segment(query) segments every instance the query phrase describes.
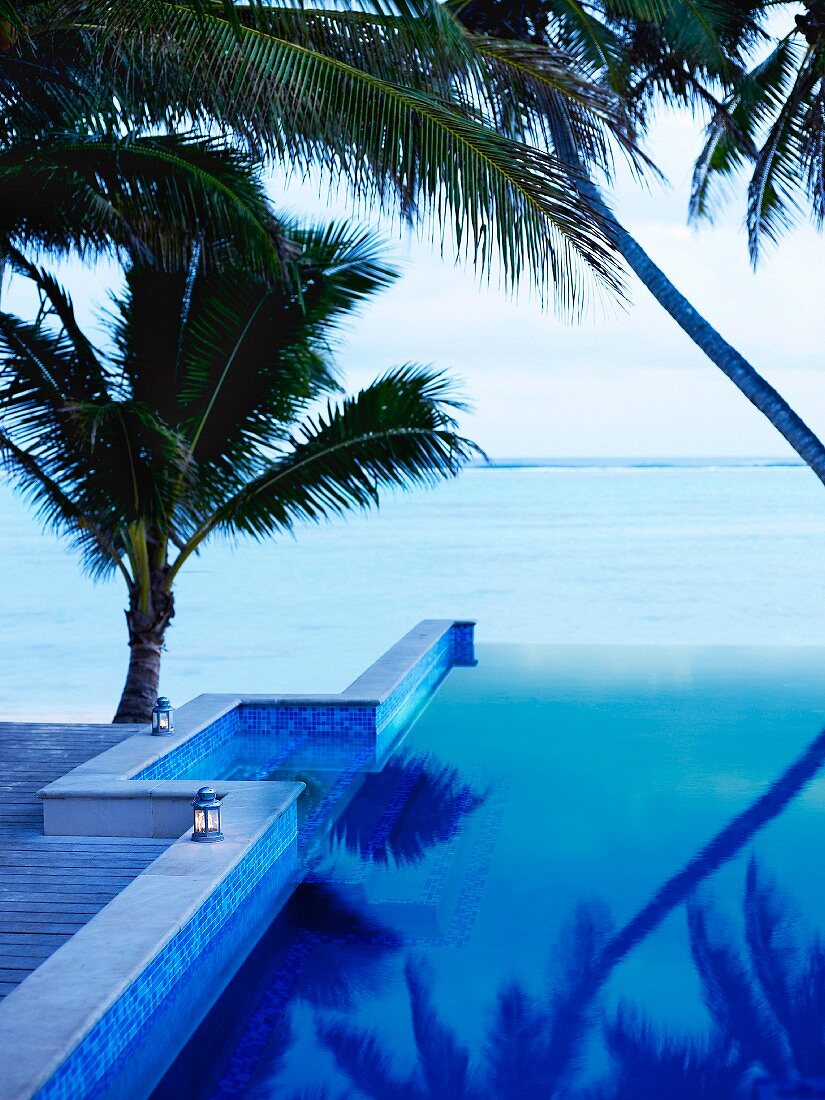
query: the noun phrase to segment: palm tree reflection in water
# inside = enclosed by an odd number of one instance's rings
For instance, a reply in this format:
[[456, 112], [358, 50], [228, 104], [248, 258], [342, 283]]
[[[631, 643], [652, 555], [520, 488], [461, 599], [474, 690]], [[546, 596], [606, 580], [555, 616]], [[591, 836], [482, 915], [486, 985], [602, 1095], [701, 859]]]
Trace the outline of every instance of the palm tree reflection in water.
[[821, 1083], [825, 1075], [825, 951], [818, 935], [803, 943], [795, 933], [789, 908], [776, 887], [751, 858], [748, 866], [743, 904], [744, 942], [739, 944], [737, 932], [706, 902], [692, 899], [687, 906], [691, 951], [711, 1021], [709, 1032], [702, 1040], [661, 1034], [641, 1015], [623, 1008], [604, 1030], [615, 1071], [610, 1084], [592, 1094], [594, 1100], [611, 1100], [636, 1095], [717, 1100], [763, 1094], [755, 1089], [760, 1079], [800, 1083], [798, 1091], [785, 1094], [811, 1097], [825, 1095]]
[[407, 1077], [396, 1074], [373, 1033], [353, 1029], [342, 1022], [319, 1021], [317, 1034], [358, 1091], [376, 1100], [397, 1097], [406, 1100], [521, 1100], [525, 1098], [562, 1096], [578, 1067], [584, 1042], [593, 1023], [594, 999], [581, 1000], [577, 978], [582, 968], [591, 966], [604, 931], [605, 916], [600, 910], [582, 906], [560, 948], [560, 981], [545, 1003], [530, 997], [517, 982], [505, 987], [498, 996], [481, 1069], [471, 1068], [470, 1052], [457, 1035], [440, 1021], [434, 1007], [432, 971], [426, 959], [416, 957], [408, 959], [405, 969], [417, 1055], [417, 1065]]
[[[736, 948], [724, 922], [694, 896], [697, 888], [731, 859], [807, 785], [825, 759], [824, 731], [775, 783], [662, 886], [628, 923], [611, 936], [604, 915], [591, 908], [580, 910], [568, 939], [560, 983], [545, 1003], [535, 1001], [515, 982], [499, 993], [480, 1070], [473, 1070], [468, 1049], [438, 1018], [433, 1006], [431, 970], [425, 960], [409, 960], [405, 969], [417, 1054], [417, 1067], [407, 1076], [397, 1074], [374, 1033], [356, 1030], [338, 1021], [319, 1020], [318, 1035], [358, 1091], [377, 1100], [456, 1100], [524, 1100], [573, 1097], [589, 1100], [644, 1100], [666, 1096], [671, 1100], [730, 1100], [752, 1096], [760, 1078], [791, 1081], [825, 1075], [825, 952], [818, 938], [803, 946], [793, 940], [786, 908], [773, 884], [760, 874], [753, 858], [749, 864], [744, 899], [746, 953]], [[617, 964], [683, 902], [687, 910], [692, 955], [711, 1020], [710, 1032], [702, 1038], [666, 1035], [632, 1009], [624, 1007], [602, 1025], [602, 1033], [611, 1064], [610, 1076], [602, 1084], [577, 1087], [575, 1081], [599, 1006], [599, 992]]]
[[[435, 1008], [431, 963], [414, 955], [404, 968], [416, 1054], [414, 1067], [400, 1071], [376, 1033], [356, 1028], [341, 1018], [397, 979], [393, 958], [405, 944], [401, 935], [374, 922], [362, 897], [332, 883], [304, 883], [278, 920], [254, 970], [264, 992], [231, 1058], [231, 1094], [294, 1100], [342, 1100], [353, 1093], [329, 1084], [322, 1064], [302, 1063], [299, 1093], [277, 1084], [293, 1044], [294, 1010], [301, 1002], [315, 1013], [317, 1037], [359, 1096], [382, 1100], [708, 1100], [780, 1096], [780, 1092], [754, 1091], [760, 1077], [780, 1082], [825, 1075], [825, 951], [818, 939], [804, 945], [794, 941], [786, 908], [773, 884], [750, 862], [744, 896], [744, 948], [706, 902], [696, 900], [696, 889], [737, 854], [801, 792], [825, 760], [825, 731], [781, 774], [779, 779], [660, 887], [628, 923], [612, 932], [604, 909], [581, 906], [559, 948], [553, 987], [544, 998], [535, 998], [515, 981], [500, 990], [495, 1000], [482, 1050], [475, 1052], [439, 1018]], [[410, 864], [455, 835], [465, 817], [484, 802], [455, 772], [425, 756], [389, 762], [384, 773], [369, 776], [334, 828], [334, 842], [371, 864]], [[606, 1018], [599, 994], [617, 965], [674, 910], [685, 903], [693, 958], [712, 1023], [704, 1037], [668, 1035], [627, 1005]], [[601, 1038], [611, 1070], [597, 1083], [583, 1074], [590, 1045]]]
[[[405, 968], [417, 1057], [415, 1069], [403, 1077], [393, 1067], [374, 1033], [354, 1029], [339, 1021], [318, 1020], [318, 1036], [359, 1092], [376, 1100], [542, 1100], [574, 1097], [583, 1100], [741, 1100], [762, 1094], [754, 1091], [760, 1080], [799, 1082], [825, 1078], [825, 950], [818, 937], [803, 945], [792, 935], [788, 909], [773, 883], [750, 860], [744, 897], [745, 941], [741, 948], [729, 924], [704, 903], [692, 900], [687, 907], [691, 950], [712, 1024], [705, 1036], [667, 1034], [634, 1009], [622, 1005], [611, 1019], [602, 1018], [601, 1034], [611, 1067], [606, 1079], [595, 1085], [576, 1085], [587, 1045], [600, 1014], [597, 997], [583, 998], [583, 970], [592, 973], [606, 929], [605, 915], [590, 907], [580, 911], [562, 949], [559, 984], [545, 1003], [530, 997], [517, 982], [499, 992], [479, 1068], [472, 1068], [470, 1051], [439, 1018], [434, 1008], [432, 972], [426, 960], [410, 957]], [[823, 1092], [801, 1091], [787, 1095], [821, 1096]]]

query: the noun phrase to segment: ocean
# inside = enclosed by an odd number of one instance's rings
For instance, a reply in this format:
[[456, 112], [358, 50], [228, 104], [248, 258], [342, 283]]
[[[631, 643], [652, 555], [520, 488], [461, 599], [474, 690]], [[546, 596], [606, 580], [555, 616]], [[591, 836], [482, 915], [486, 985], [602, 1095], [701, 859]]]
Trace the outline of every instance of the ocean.
[[[454, 482], [389, 498], [380, 512], [302, 529], [275, 542], [213, 543], [182, 572], [177, 591], [177, 614], [168, 635], [161, 687], [177, 705], [202, 692], [339, 691], [418, 620], [433, 616], [477, 619], [480, 642], [591, 644], [708, 644], [825, 645], [825, 492], [811, 472], [794, 464], [723, 460], [657, 461], [553, 460], [525, 466], [521, 460], [467, 470]], [[43, 532], [25, 503], [0, 484], [0, 599], [4, 614], [0, 642], [0, 719], [109, 721], [117, 703], [127, 660], [122, 581], [94, 584], [80, 572], [78, 560], [55, 535]]]

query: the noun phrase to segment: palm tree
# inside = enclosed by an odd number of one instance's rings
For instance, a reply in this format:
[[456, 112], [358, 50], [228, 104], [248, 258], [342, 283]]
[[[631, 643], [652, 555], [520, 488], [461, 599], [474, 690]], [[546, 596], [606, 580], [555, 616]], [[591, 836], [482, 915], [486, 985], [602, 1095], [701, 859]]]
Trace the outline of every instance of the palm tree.
[[[768, 79], [755, 72], [743, 92], [741, 78], [747, 51], [760, 40], [763, 6], [747, 3], [730, 9], [669, 2], [584, 6], [577, 0], [536, 0], [515, 7], [497, 0], [457, 0], [453, 6], [471, 34], [441, 5], [415, 0], [385, 9], [378, 0], [357, 10], [295, 9], [292, 5], [158, 0], [78, 0], [70, 6], [6, 4], [14, 48], [58, 44], [58, 56], [73, 56], [73, 72], [92, 70], [130, 120], [163, 127], [194, 119], [204, 126], [220, 125], [254, 148], [302, 170], [315, 166], [346, 177], [360, 199], [428, 223], [443, 245], [448, 217], [460, 249], [487, 270], [497, 255], [510, 282], [528, 268], [543, 290], [551, 283], [563, 305], [578, 304], [584, 268], [615, 287], [608, 252], [614, 248], [687, 334], [771, 422], [821, 479], [825, 479], [825, 446], [773, 387], [697, 312], [615, 217], [593, 178], [610, 167], [610, 139], [634, 156], [632, 115], [640, 122], [656, 96], [709, 106], [714, 116], [711, 138], [697, 173], [695, 210], [708, 210], [706, 176], [735, 166], [742, 149], [754, 155], [752, 132], [773, 108], [777, 120], [763, 149], [759, 206], [777, 220], [789, 207], [781, 198], [804, 167], [817, 206], [818, 21], [813, 7], [797, 27], [810, 40], [803, 75], [792, 87], [796, 109], [780, 111], [776, 74], [786, 73], [793, 43], [778, 46]], [[12, 102], [37, 102], [11, 65]], [[737, 116], [750, 112], [761, 79], [765, 88], [749, 122]], [[714, 94], [721, 87], [735, 89], [726, 105]], [[32, 74], [31, 56], [20, 71]]]
[[[696, 345], [768, 419], [819, 478], [825, 483], [825, 445], [789, 404], [691, 304], [616, 217], [594, 178], [599, 169], [556, 92], [556, 59], [561, 52], [590, 86], [606, 85], [621, 97], [638, 126], [643, 126], [652, 105], [658, 101], [671, 108], [677, 102], [711, 111], [708, 143], [696, 167], [692, 213], [708, 213], [711, 180], [732, 174], [746, 156], [756, 162], [750, 189], [749, 224], [753, 257], [761, 231], [773, 235], [786, 224], [796, 196], [807, 191], [818, 222], [825, 212], [825, 185], [823, 181], [823, 29], [816, 5], [809, 5], [806, 17], [797, 17], [797, 30], [779, 42], [770, 57], [749, 74], [744, 71], [750, 52], [766, 40], [762, 24], [771, 7], [748, 0], [738, 5], [707, 5], [663, 0], [659, 2], [581, 4], [580, 0], [537, 0], [517, 5], [496, 0], [454, 0], [453, 7], [467, 27], [484, 40], [476, 48], [490, 53], [518, 82], [521, 110], [506, 115], [516, 135], [525, 126], [535, 129], [534, 115], [541, 117], [557, 156], [580, 175], [580, 191], [600, 213], [611, 242], [643, 284]], [[808, 48], [799, 50], [799, 34], [807, 37]], [[767, 134], [760, 133], [771, 118]]]
[[825, 17], [820, 4], [806, 0], [803, 14], [796, 14], [784, 33], [776, 35], [768, 55], [739, 75], [723, 101], [716, 106], [707, 129], [707, 140], [695, 167], [691, 205], [693, 217], [710, 216], [725, 193], [727, 183], [745, 166], [750, 174], [747, 190], [747, 224], [750, 253], [754, 266], [759, 259], [764, 238], [773, 243], [809, 208], [819, 229], [825, 219], [825, 111]]
[[598, 971], [607, 928], [599, 911], [581, 909], [561, 945], [562, 965], [550, 998], [536, 999], [515, 982], [499, 990], [480, 1069], [473, 1071], [469, 1050], [435, 1013], [432, 970], [424, 959], [409, 958], [405, 970], [418, 1060], [411, 1074], [398, 1073], [376, 1035], [330, 1018], [318, 1019], [317, 1033], [358, 1091], [377, 1100], [398, 1096], [416, 1100], [438, 1100], [455, 1097], [533, 1100], [573, 1096], [588, 1100], [670, 1096], [680, 1100], [745, 1100], [753, 1095], [754, 1080], [767, 1073], [774, 1082], [821, 1081], [825, 1072], [825, 947], [818, 937], [801, 944], [777, 889], [750, 859], [743, 906], [746, 947], [744, 959], [725, 924], [704, 905], [691, 898], [687, 908], [692, 953], [711, 1020], [706, 1036], [664, 1033], [639, 1012], [624, 1005], [603, 1022], [602, 1036], [611, 1065], [606, 1078], [593, 1086], [581, 1083], [585, 1047], [599, 1018], [596, 985], [581, 981], [581, 972]]
[[[613, 291], [619, 286], [614, 256], [596, 213], [581, 196], [569, 168], [551, 154], [498, 133], [488, 107], [495, 74], [454, 20], [435, 0], [406, 0], [389, 15], [379, 0], [352, 11], [265, 4], [177, 0], [46, 0], [40, 5], [16, 4], [21, 30], [0, 55], [0, 99], [9, 121], [0, 130], [0, 149], [27, 151], [33, 140], [46, 148], [91, 123], [108, 137], [167, 133], [194, 126], [201, 135], [221, 133], [253, 153], [302, 172], [316, 167], [337, 185], [346, 180], [357, 199], [429, 227], [435, 237], [489, 272], [498, 263], [509, 282], [527, 270], [541, 290], [553, 289], [562, 305], [576, 307], [591, 279]], [[623, 126], [599, 94], [591, 98], [579, 79], [570, 82], [584, 131]]]
[[452, 412], [458, 405], [443, 374], [410, 365], [390, 370], [356, 395], [333, 403], [338, 387], [327, 343], [341, 320], [393, 278], [372, 235], [340, 227], [304, 229], [291, 224], [280, 230], [301, 248], [300, 281], [265, 276], [227, 258], [218, 269], [205, 264], [197, 241], [187, 269], [168, 271], [135, 258], [107, 321], [111, 347], [104, 355], [80, 329], [69, 298], [52, 276], [12, 250], [15, 271], [36, 286], [44, 306], [33, 321], [0, 312], [0, 444], [8, 470], [46, 522], [72, 538], [92, 576], [120, 573], [128, 592], [129, 669], [115, 722], [146, 721], [157, 691], [162, 646], [174, 609], [174, 582], [187, 561], [216, 534], [261, 538], [292, 529], [297, 522], [319, 520], [376, 504], [381, 488], [431, 482], [455, 474], [475, 448], [457, 434]]

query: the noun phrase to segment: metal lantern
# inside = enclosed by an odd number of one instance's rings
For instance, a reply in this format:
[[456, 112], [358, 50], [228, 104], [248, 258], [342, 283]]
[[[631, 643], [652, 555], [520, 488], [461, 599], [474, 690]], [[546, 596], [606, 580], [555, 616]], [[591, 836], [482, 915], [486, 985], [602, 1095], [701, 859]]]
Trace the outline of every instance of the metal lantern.
[[162, 735], [171, 734], [174, 730], [174, 709], [167, 697], [158, 697], [152, 711], [152, 735]]
[[192, 805], [194, 814], [192, 839], [199, 842], [222, 840], [223, 836], [221, 829], [221, 803], [218, 799], [213, 788], [206, 786], [199, 789]]

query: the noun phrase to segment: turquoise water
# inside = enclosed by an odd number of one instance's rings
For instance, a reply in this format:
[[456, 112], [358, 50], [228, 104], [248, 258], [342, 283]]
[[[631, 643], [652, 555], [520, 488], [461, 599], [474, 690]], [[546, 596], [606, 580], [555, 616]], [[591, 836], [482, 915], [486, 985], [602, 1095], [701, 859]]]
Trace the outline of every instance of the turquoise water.
[[[157, 1096], [288, 1098], [520, 1098], [546, 1097], [720, 1100], [751, 1096], [755, 1077], [825, 1076], [825, 958], [813, 937], [825, 931], [825, 780], [816, 776], [825, 753], [825, 649], [749, 647], [487, 646], [480, 646], [478, 668], [453, 670], [382, 769], [345, 785], [320, 822], [305, 812], [301, 841], [307, 878], [168, 1076]], [[340, 775], [304, 756], [282, 761], [273, 774], [305, 779], [313, 806], [321, 805]], [[251, 767], [249, 756], [228, 766]], [[684, 900], [693, 897], [690, 924]], [[725, 842], [705, 848], [721, 832]]]
[[[825, 644], [825, 495], [813, 475], [803, 468], [716, 468], [471, 469], [451, 485], [390, 500], [380, 514], [298, 531], [295, 540], [211, 546], [181, 574], [176, 617], [169, 633], [161, 688], [177, 703], [205, 691], [338, 691], [423, 617], [474, 617], [480, 641], [523, 643]], [[124, 595], [117, 582], [94, 587], [55, 538], [42, 535], [24, 504], [3, 487], [0, 491], [0, 597], [6, 613], [0, 639], [0, 717], [110, 719], [125, 671]]]

